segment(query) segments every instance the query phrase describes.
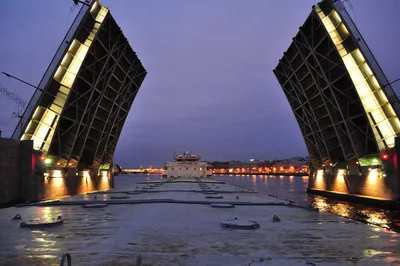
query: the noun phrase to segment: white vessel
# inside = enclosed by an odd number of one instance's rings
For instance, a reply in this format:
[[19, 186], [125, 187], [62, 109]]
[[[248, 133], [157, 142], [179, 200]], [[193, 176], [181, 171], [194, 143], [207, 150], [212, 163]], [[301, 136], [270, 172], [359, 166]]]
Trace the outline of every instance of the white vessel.
[[200, 162], [201, 156], [197, 154], [192, 154], [188, 152], [188, 151], [182, 154], [174, 154], [175, 161], [166, 163], [164, 167], [164, 172], [163, 176], [171, 178], [178, 177], [183, 177], [194, 178], [198, 177], [200, 178], [209, 176], [213, 175], [209, 165], [205, 162]]

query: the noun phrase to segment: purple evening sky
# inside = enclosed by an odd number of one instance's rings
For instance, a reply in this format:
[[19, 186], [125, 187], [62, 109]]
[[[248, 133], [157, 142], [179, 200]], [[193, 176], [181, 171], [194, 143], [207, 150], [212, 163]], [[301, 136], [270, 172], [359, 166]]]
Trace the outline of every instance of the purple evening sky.
[[[159, 166], [171, 159], [173, 151], [191, 151], [201, 153], [205, 160], [221, 160], [276, 159], [307, 154], [303, 139], [288, 103], [272, 71], [311, 10], [311, 6], [318, 2], [311, 0], [197, 0], [149, 0], [121, 1], [102, 0], [102, 4], [107, 5], [149, 73], [148, 74], [134, 103], [121, 135], [114, 160], [124, 166], [154, 165]], [[41, 0], [29, 1], [3, 0], [0, 9], [0, 71], [6, 71], [34, 84], [38, 83], [79, 8], [71, 9], [73, 0]], [[390, 81], [399, 78], [400, 44], [400, 0], [351, 0], [354, 9], [349, 11]], [[17, 122], [17, 118], [10, 119], [16, 109], [15, 103], [0, 94], [0, 128], [5, 136], [10, 136]], [[28, 102], [34, 89], [1, 75], [0, 83]], [[400, 87], [397, 83], [395, 90], [400, 92]]]

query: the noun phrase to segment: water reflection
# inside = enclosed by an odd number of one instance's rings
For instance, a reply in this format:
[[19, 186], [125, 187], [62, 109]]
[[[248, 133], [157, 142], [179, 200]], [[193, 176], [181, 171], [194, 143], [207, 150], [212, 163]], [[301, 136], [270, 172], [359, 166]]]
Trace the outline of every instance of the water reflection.
[[256, 175], [252, 175], [251, 177], [252, 185], [252, 190], [254, 191], [258, 191], [257, 188], [257, 177]]
[[366, 221], [369, 223], [373, 224], [382, 225], [387, 225], [389, 221], [381, 214], [376, 212], [370, 211], [365, 211], [361, 212], [364, 213], [367, 217]]
[[334, 214], [340, 216], [377, 225], [381, 227], [388, 228], [394, 219], [400, 219], [400, 211], [386, 210], [353, 203], [326, 198], [326, 197], [307, 194], [306, 191], [308, 184], [308, 176], [260, 176], [252, 175], [250, 179], [239, 176], [214, 176], [215, 179], [227, 182], [228, 183], [242, 187], [255, 190], [261, 193], [269, 194], [278, 196], [280, 198], [292, 200], [299, 204], [311, 206], [318, 209], [323, 212], [329, 212]]
[[53, 221], [53, 219], [56, 219], [60, 214], [62, 217], [62, 212], [59, 207], [40, 207], [39, 206], [37, 215], [32, 220], [40, 221], [42, 222], [46, 222]]
[[388, 227], [389, 222], [390, 222], [387, 216], [387, 210], [379, 209], [366, 206], [359, 204], [353, 204], [346, 202], [339, 201], [320, 196], [312, 196], [308, 195], [310, 206], [317, 208], [321, 211], [329, 212], [334, 214], [352, 219], [357, 220], [384, 227]]
[[370, 249], [366, 250], [363, 251], [363, 256], [366, 257], [372, 257], [376, 255], [377, 255], [386, 254], [384, 255], [392, 254], [392, 252], [387, 252], [381, 251]]

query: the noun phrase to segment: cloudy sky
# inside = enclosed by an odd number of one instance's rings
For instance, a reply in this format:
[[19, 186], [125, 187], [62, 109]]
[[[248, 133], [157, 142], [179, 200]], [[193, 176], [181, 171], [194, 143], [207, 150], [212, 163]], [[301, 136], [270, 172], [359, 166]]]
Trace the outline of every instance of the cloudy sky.
[[[284, 95], [272, 71], [311, 10], [315, 0], [183, 0], [104, 0], [100, 3], [107, 5], [147, 70], [148, 74], [132, 107], [120, 138], [114, 160], [123, 166], [160, 165], [170, 160], [174, 151], [190, 151], [202, 154], [205, 160], [247, 160], [251, 158], [272, 159], [308, 155], [296, 121]], [[37, 85], [79, 8], [73, 8], [72, 0], [2, 0], [0, 11], [0, 71], [8, 72]], [[351, 0], [352, 6], [349, 11], [390, 81], [400, 77], [400, 15], [400, 0]], [[12, 114], [19, 111], [14, 102], [0, 94], [0, 128], [4, 137], [10, 137], [18, 120]], [[28, 102], [33, 92], [33, 88], [0, 75], [1, 84]], [[398, 83], [395, 88], [399, 93], [400, 87]]]

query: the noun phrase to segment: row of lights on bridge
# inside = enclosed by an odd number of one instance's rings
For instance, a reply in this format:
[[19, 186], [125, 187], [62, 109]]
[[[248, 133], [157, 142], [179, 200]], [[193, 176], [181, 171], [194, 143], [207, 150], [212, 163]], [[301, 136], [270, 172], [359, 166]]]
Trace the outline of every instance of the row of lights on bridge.
[[[381, 159], [385, 161], [389, 160], [390, 156], [388, 155], [390, 154], [385, 153], [381, 154]], [[330, 163], [329, 166], [333, 166], [333, 163]], [[358, 160], [356, 163], [357, 164], [359, 164]], [[325, 164], [321, 165], [324, 166], [325, 166]], [[375, 158], [374, 160], [376, 160]]]
[[[40, 160], [44, 161], [44, 163], [48, 165], [49, 164], [51, 164], [52, 160], [53, 159], [47, 158], [46, 159], [43, 155], [42, 157], [41, 155]], [[71, 164], [73, 163], [68, 163], [69, 166], [73, 165]], [[60, 163], [57, 163], [57, 165], [60, 165]]]

